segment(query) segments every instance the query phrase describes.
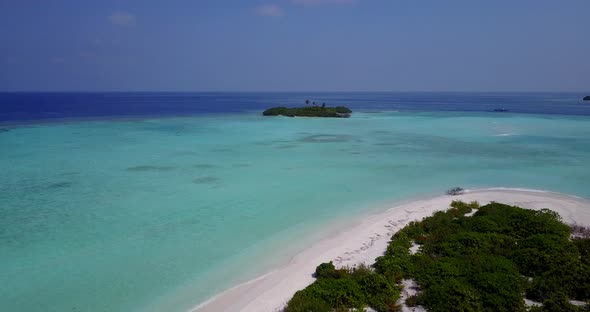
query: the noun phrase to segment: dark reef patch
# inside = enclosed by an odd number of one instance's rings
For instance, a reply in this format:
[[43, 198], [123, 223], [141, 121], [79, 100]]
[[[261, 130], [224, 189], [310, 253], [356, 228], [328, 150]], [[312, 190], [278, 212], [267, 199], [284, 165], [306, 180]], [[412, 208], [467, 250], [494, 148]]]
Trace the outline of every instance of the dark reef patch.
[[210, 164], [196, 164], [192, 166], [192, 168], [199, 169], [209, 169], [214, 168], [217, 166]]
[[385, 130], [376, 130], [369, 132], [374, 135], [390, 135], [394, 134], [394, 132]]
[[205, 177], [201, 177], [193, 179], [193, 183], [198, 184], [210, 184], [218, 182], [220, 179], [216, 177], [210, 176], [203, 176]]
[[195, 155], [197, 154], [193, 151], [178, 151], [172, 154], [175, 154], [173, 155], [180, 156], [190, 156]]
[[80, 175], [80, 172], [76, 171], [68, 171], [66, 172], [61, 173], [57, 176], [67, 177], [68, 176], [73, 176]]
[[259, 142], [254, 142], [253, 145], [262, 146], [268, 146], [273, 144], [272, 142], [266, 141], [257, 141]]
[[230, 148], [222, 147], [218, 147], [220, 148], [214, 148], [209, 151], [212, 152], [221, 152], [223, 153], [228, 152], [232, 152], [234, 151]]
[[148, 131], [152, 131], [162, 133], [173, 135], [180, 135], [184, 134], [188, 132], [193, 132], [194, 130], [192, 126], [188, 126], [185, 124], [169, 124], [171, 123], [162, 124], [154, 122], [146, 121], [141, 122], [143, 125], [142, 130]]
[[11, 129], [5, 128], [0, 128], [0, 133], [9, 132], [10, 130]]
[[46, 186], [46, 189], [57, 189], [68, 188], [72, 186], [73, 184], [73, 183], [65, 181], [61, 182], [50, 183], [50, 184]]
[[243, 168], [250, 167], [250, 164], [243, 163], [240, 163], [236, 164], [232, 164], [232, 167], [235, 168]]
[[274, 148], [279, 149], [286, 149], [295, 148], [298, 146], [294, 144], [286, 144], [284, 145], [279, 145]]
[[147, 165], [144, 165], [140, 166], [136, 166], [127, 168], [128, 171], [133, 172], [157, 172], [170, 171], [175, 169], [177, 167], [171, 166], [157, 166]]
[[312, 143], [332, 143], [345, 142], [349, 142], [353, 140], [353, 136], [348, 135], [334, 134], [318, 134], [316, 135], [311, 135], [303, 137], [298, 140], [299, 142]]

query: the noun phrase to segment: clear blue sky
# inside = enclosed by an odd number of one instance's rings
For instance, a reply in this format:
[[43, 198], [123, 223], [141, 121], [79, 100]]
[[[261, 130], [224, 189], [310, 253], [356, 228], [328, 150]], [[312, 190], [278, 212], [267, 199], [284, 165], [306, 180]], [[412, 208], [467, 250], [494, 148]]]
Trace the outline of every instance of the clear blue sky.
[[0, 90], [60, 90], [231, 91], [590, 91], [590, 0], [500, 0], [486, 1], [464, 0], [285, 0], [248, 1], [244, 0], [181, 0], [177, 1], [117, 0], [86, 1], [76, 0], [0, 0]]

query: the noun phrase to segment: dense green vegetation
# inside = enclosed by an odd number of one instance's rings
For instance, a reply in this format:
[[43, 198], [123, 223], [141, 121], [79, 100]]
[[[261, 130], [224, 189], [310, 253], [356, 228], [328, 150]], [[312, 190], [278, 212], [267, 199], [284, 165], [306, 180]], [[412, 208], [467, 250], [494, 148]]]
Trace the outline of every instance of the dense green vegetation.
[[[330, 263], [321, 264], [316, 271], [317, 280], [305, 289], [297, 292], [288, 304], [286, 311], [345, 311], [370, 307], [378, 311], [399, 311], [399, 306], [395, 304], [399, 297], [401, 280], [414, 279], [421, 289], [417, 296], [408, 298], [405, 303], [410, 306], [421, 305], [432, 311], [590, 311], [589, 306], [579, 307], [570, 304], [569, 300], [588, 301], [590, 297], [590, 238], [570, 238], [571, 230], [569, 226], [561, 222], [559, 215], [549, 210], [536, 211], [495, 203], [480, 207], [475, 203], [453, 202], [452, 208], [444, 212], [439, 212], [418, 222], [412, 222], [394, 235], [384, 255], [376, 259], [373, 270], [366, 267], [355, 269], [337, 269]], [[540, 307], [526, 308], [523, 297], [543, 303]], [[414, 244], [420, 244], [420, 251], [411, 255], [410, 248]], [[470, 218], [466, 215], [474, 209], [478, 209]]]
[[285, 311], [290, 312], [311, 312], [347, 311], [352, 308], [360, 310], [368, 306], [378, 311], [391, 311], [395, 306], [400, 293], [400, 288], [381, 274], [377, 274], [372, 268], [362, 265], [356, 268], [336, 269], [331, 262], [319, 265], [315, 273], [316, 281], [305, 289], [297, 292], [290, 301]]
[[[299, 116], [300, 117], [328, 117], [345, 118], [349, 117], [352, 112], [349, 108], [341, 106], [333, 107], [326, 107], [325, 103], [320, 106], [316, 106], [314, 101], [313, 106], [302, 107], [298, 108], [276, 107], [271, 108], [264, 111], [263, 114], [265, 116], [279, 116], [279, 115], [291, 117]], [[309, 104], [309, 100], [307, 100], [305, 104]]]

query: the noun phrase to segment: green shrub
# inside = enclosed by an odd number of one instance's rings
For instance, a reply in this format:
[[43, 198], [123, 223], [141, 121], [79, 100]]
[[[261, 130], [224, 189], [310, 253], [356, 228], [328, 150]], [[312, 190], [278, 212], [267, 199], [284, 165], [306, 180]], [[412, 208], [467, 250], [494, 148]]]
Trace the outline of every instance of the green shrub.
[[338, 106], [334, 108], [337, 113], [352, 113], [352, 109], [351, 111], [349, 108], [342, 106]]
[[326, 311], [356, 309], [361, 309], [366, 307], [370, 307], [377, 311], [381, 312], [394, 311], [401, 290], [391, 282], [383, 275], [378, 274], [368, 266], [360, 265], [357, 268], [336, 270], [332, 263], [324, 263], [316, 268], [316, 274], [319, 278], [312, 284], [303, 290], [297, 292], [293, 298], [289, 301], [286, 311], [316, 311]]
[[285, 308], [285, 312], [332, 312], [333, 310], [331, 306], [325, 301], [319, 298], [312, 297], [307, 293], [303, 291], [298, 291], [294, 296], [289, 302], [287, 307]]
[[418, 304], [418, 296], [416, 295], [412, 295], [414, 296], [409, 296], [405, 301], [406, 306], [411, 307], [416, 307]]
[[334, 278], [338, 277], [338, 275], [336, 271], [336, 269], [332, 262], [328, 262], [330, 263], [323, 263], [316, 267], [315, 274], [314, 272], [314, 277], [319, 278], [317, 279], [324, 278]]
[[485, 233], [497, 233], [501, 232], [501, 226], [496, 223], [495, 221], [490, 218], [485, 218], [468, 218], [464, 224], [464, 227], [469, 230], [476, 232]]
[[363, 290], [366, 300], [367, 305], [377, 311], [382, 312], [390, 311], [390, 308], [395, 305], [396, 301], [399, 299], [400, 289], [388, 281], [383, 275], [375, 274], [369, 274], [359, 279], [358, 282]]
[[590, 265], [590, 238], [588, 238], [582, 239], [578, 238], [572, 240], [573, 244], [575, 245], [577, 249], [580, 254], [582, 263], [589, 265]]
[[575, 245], [566, 237], [561, 237], [557, 235], [539, 234], [535, 234], [519, 241], [518, 248], [511, 257], [519, 267], [522, 274], [529, 276], [534, 276], [542, 274], [549, 271], [558, 269], [564, 273], [575, 271], [580, 264], [580, 255]]
[[359, 264], [358, 266], [354, 268], [349, 270], [352, 278], [358, 280], [366, 276], [375, 275], [374, 273], [375, 273], [373, 269], [371, 267], [364, 264]]
[[425, 232], [424, 230], [418, 222], [412, 221], [401, 230], [396, 233], [393, 237], [398, 239], [401, 234], [399, 233], [404, 233], [407, 238], [408, 242], [414, 241], [415, 242], [420, 238], [424, 236]]
[[288, 302], [286, 311], [289, 312], [292, 304], [297, 306], [318, 305], [326, 305], [333, 309], [360, 309], [366, 306], [366, 301], [365, 294], [361, 287], [356, 281], [351, 278], [342, 278], [336, 279], [329, 278], [325, 279], [319, 279], [303, 290], [297, 292], [292, 299]]
[[486, 217], [495, 222], [499, 227], [498, 232], [506, 234], [518, 238], [524, 238], [536, 234], [552, 234], [565, 237], [569, 237], [571, 230], [567, 225], [562, 223], [554, 212], [546, 210], [539, 211], [529, 210], [497, 203], [493, 203], [480, 208], [473, 217]]
[[263, 113], [264, 116], [274, 116], [283, 115], [287, 114], [288, 108], [284, 107], [276, 107], [265, 110]]
[[570, 303], [569, 302], [566, 295], [562, 293], [556, 293], [549, 298], [543, 302], [543, 306], [530, 311], [556, 312], [575, 312], [588, 311], [581, 308], [575, 306]]
[[460, 215], [464, 215], [468, 213], [472, 212], [472, 210], [480, 208], [479, 207], [479, 203], [475, 201], [468, 203], [467, 203], [460, 201], [452, 201], [451, 205], [449, 205], [453, 208], [449, 210], [454, 211], [455, 211]]
[[487, 272], [476, 274], [471, 276], [469, 281], [480, 294], [482, 305], [491, 311], [505, 312], [516, 311], [524, 311], [524, 303], [522, 297], [523, 290], [522, 281], [516, 269], [513, 274], [509, 274], [502, 272]]
[[411, 271], [412, 261], [409, 256], [406, 257], [386, 256], [377, 257], [375, 264], [373, 265], [377, 273], [383, 275], [390, 280], [396, 282], [396, 283], [409, 276], [409, 271]]
[[420, 295], [420, 302], [428, 307], [428, 311], [433, 312], [463, 311], [468, 312], [484, 311], [482, 305], [481, 299], [478, 291], [477, 291], [467, 283], [461, 280], [453, 278], [446, 278], [443, 282], [424, 289], [423, 294]]

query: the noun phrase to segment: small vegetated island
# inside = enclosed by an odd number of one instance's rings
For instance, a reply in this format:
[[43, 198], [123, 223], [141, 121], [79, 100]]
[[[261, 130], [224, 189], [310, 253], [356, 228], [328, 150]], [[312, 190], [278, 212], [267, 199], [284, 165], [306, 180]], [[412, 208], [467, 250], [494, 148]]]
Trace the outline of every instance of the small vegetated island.
[[[322, 103], [322, 105], [316, 105], [316, 102], [312, 102], [311, 106], [300, 107], [298, 108], [276, 107], [271, 108], [264, 111], [263, 114], [265, 116], [276, 116], [299, 117], [323, 117], [346, 118], [350, 117], [352, 111], [348, 108], [343, 106], [331, 107], [327, 107], [325, 103]], [[306, 105], [310, 105], [310, 101], [306, 100]]]
[[[428, 311], [590, 311], [590, 238], [587, 228], [563, 224], [557, 213], [549, 210], [535, 211], [493, 202], [480, 208], [477, 202], [467, 203], [454, 201], [449, 210], [439, 212], [418, 222], [412, 222], [393, 236], [384, 256], [379, 257], [373, 265], [337, 269], [331, 262], [320, 264], [315, 271], [316, 281], [305, 289], [298, 291], [288, 303], [285, 312], [365, 311], [369, 307], [376, 311], [401, 311], [400, 303], [410, 307], [420, 306]], [[410, 280], [417, 284], [417, 295], [406, 298], [404, 303], [399, 300], [402, 286]], [[411, 246], [420, 245], [418, 252], [412, 253]], [[467, 216], [473, 209], [477, 211], [471, 216]], [[526, 304], [525, 298], [536, 304]]]

